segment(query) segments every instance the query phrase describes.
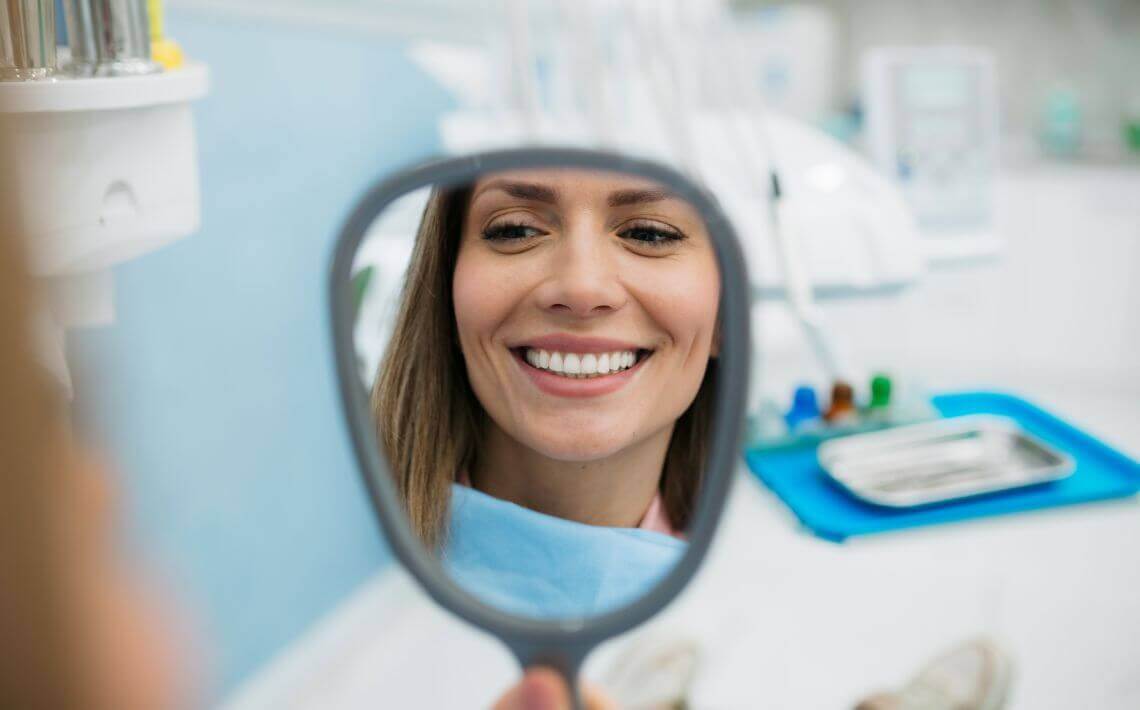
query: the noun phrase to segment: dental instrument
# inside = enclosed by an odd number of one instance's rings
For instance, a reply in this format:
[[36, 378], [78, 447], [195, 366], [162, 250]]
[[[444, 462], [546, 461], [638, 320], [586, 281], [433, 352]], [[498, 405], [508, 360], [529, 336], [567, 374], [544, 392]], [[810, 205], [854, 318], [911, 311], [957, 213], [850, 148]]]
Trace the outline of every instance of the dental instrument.
[[94, 75], [99, 59], [97, 45], [93, 3], [89, 0], [64, 0], [63, 6], [68, 48], [68, 60], [64, 68], [71, 76], [81, 77]]
[[19, 81], [51, 78], [56, 69], [55, 12], [55, 0], [16, 0], [0, 4], [0, 81]]
[[151, 59], [150, 26], [147, 11], [146, 0], [95, 0], [96, 35], [99, 58], [96, 74], [103, 76], [117, 76], [155, 73], [161, 70], [161, 66]]

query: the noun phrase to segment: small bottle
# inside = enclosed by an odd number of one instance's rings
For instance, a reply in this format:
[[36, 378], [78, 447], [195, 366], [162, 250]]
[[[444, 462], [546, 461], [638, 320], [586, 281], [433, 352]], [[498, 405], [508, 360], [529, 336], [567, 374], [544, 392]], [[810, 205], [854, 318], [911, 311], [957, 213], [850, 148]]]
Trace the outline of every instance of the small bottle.
[[871, 397], [867, 412], [868, 418], [874, 421], [884, 422], [887, 420], [891, 399], [892, 384], [890, 378], [882, 374], [878, 374], [872, 378], [870, 385]]
[[821, 415], [815, 391], [810, 386], [802, 385], [795, 389], [791, 408], [784, 417], [789, 429], [793, 432], [811, 427], [818, 424]]
[[893, 384], [890, 408], [890, 420], [892, 425], [905, 425], [939, 418], [940, 414], [931, 401], [925, 387], [915, 378], [896, 378]]
[[1124, 120], [1125, 141], [1128, 148], [1135, 154], [1140, 154], [1140, 93], [1136, 93], [1126, 106]]
[[838, 380], [833, 383], [830, 405], [823, 418], [832, 426], [840, 426], [854, 423], [857, 418], [857, 413], [854, 401], [854, 391], [850, 384], [842, 380]]
[[747, 440], [747, 446], [760, 446], [779, 441], [788, 435], [788, 427], [778, 404], [770, 398], [764, 398], [756, 411], [748, 418]]
[[1078, 155], [1082, 147], [1083, 120], [1081, 98], [1077, 92], [1065, 86], [1055, 86], [1047, 94], [1042, 109], [1040, 138], [1042, 146], [1046, 152], [1054, 157], [1065, 158], [1072, 158]]

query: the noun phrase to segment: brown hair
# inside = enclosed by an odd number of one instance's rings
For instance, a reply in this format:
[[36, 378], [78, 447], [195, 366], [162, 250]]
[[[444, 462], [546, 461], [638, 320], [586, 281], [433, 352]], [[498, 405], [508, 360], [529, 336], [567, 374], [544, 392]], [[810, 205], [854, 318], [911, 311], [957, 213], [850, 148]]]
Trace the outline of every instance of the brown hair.
[[78, 699], [66, 625], [58, 520], [63, 477], [58, 454], [62, 411], [55, 386], [37, 362], [31, 341], [32, 288], [12, 226], [10, 205], [0, 204], [0, 457], [0, 708], [69, 708], [82, 706]]
[[[443, 541], [452, 485], [459, 471], [470, 470], [479, 456], [480, 431], [486, 416], [467, 379], [456, 327], [451, 289], [465, 215], [470, 197], [470, 188], [432, 192], [417, 234], [394, 331], [373, 386], [372, 403], [378, 438], [392, 466], [395, 482], [415, 533], [430, 547], [438, 547]], [[679, 531], [688, 526], [703, 477], [716, 374], [715, 361], [710, 361], [696, 398], [677, 421], [669, 445], [659, 486], [668, 520]]]

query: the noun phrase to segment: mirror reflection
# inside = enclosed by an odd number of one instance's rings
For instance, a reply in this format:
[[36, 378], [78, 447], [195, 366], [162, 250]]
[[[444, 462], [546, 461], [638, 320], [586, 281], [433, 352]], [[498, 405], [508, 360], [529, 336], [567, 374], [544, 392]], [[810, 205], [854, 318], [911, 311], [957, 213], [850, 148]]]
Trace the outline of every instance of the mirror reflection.
[[540, 618], [579, 618], [610, 611], [636, 600], [662, 578], [684, 553], [704, 470], [721, 334], [718, 328], [720, 277], [712, 242], [700, 211], [664, 186], [640, 176], [578, 169], [543, 169], [488, 173], [468, 185], [427, 187], [394, 202], [373, 224], [355, 259], [353, 287], [358, 299], [355, 339], [363, 385], [369, 389], [378, 442], [389, 463], [411, 530], [463, 588], [504, 611]]

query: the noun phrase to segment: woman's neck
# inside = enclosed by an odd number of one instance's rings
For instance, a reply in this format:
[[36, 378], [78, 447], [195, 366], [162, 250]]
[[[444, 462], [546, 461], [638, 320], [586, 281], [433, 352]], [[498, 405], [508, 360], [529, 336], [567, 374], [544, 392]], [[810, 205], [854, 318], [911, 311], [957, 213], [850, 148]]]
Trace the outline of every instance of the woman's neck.
[[488, 422], [479, 459], [470, 476], [473, 487], [491, 496], [509, 501], [538, 512], [586, 524], [619, 527], [637, 527], [656, 494], [672, 431], [671, 426], [652, 436], [607, 458], [582, 462], [551, 459], [514, 440], [492, 422]]

